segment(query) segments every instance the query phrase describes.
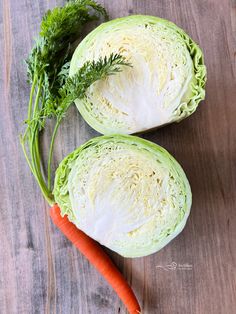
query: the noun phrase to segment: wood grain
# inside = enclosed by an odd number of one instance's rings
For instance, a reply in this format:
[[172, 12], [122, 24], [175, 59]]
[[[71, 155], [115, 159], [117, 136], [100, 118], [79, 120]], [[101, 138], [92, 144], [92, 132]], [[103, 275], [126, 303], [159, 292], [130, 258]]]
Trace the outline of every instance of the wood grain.
[[[219, 0], [145, 0], [127, 0], [113, 1], [100, 1], [108, 10], [112, 18], [137, 13], [142, 13], [160, 16], [171, 20], [186, 30], [203, 48], [208, 71], [207, 96], [195, 114], [179, 124], [171, 125], [143, 136], [163, 146], [171, 152], [183, 166], [189, 178], [193, 193], [193, 205], [190, 218], [184, 231], [169, 245], [158, 253], [145, 258], [133, 259], [125, 259], [113, 253], [109, 252], [134, 289], [140, 301], [145, 314], [235, 314], [236, 304], [236, 127], [236, 5], [235, 1]], [[48, 214], [48, 209], [27, 166], [20, 148], [18, 135], [23, 129], [22, 122], [25, 117], [29, 92], [29, 87], [26, 82], [25, 66], [23, 62], [32, 46], [33, 38], [37, 34], [42, 16], [47, 9], [56, 5], [56, 1], [36, 0], [1, 0], [0, 21], [1, 32], [0, 45], [1, 50], [0, 59], [1, 68], [0, 89], [1, 102], [0, 125], [0, 167], [1, 171], [0, 194], [0, 313], [7, 314], [43, 313], [82, 314], [99, 313], [103, 314], [126, 313], [123, 306], [111, 289], [100, 276], [51, 223]], [[65, 155], [83, 142], [96, 134], [82, 119], [73, 107], [69, 113], [69, 117], [61, 126], [56, 145], [56, 155], [54, 167]], [[172, 263], [193, 265], [191, 270], [180, 270], [166, 271], [156, 266], [166, 265]], [[47, 149], [47, 139], [43, 140], [43, 147]]]

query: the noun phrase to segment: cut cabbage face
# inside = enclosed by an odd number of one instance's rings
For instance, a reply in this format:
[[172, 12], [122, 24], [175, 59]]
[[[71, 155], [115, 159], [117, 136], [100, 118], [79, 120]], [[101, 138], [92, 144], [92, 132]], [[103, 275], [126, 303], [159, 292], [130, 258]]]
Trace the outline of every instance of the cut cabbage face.
[[181, 29], [174, 24], [166, 20], [150, 16], [137, 15], [121, 18], [102, 24], [89, 34], [78, 46], [72, 58], [70, 70], [70, 75], [74, 75], [86, 60], [97, 60], [101, 57], [108, 56], [112, 53], [118, 53], [125, 57], [132, 65], [132, 67], [123, 66], [121, 72], [105, 79], [94, 83], [87, 91], [86, 98], [74, 102], [84, 118], [94, 129], [103, 134], [112, 134], [116, 133], [131, 134], [155, 128], [166, 124], [184, 119], [195, 111], [200, 100], [204, 99], [205, 93], [204, 89], [206, 78], [206, 70], [203, 60], [203, 54], [195, 42]]
[[178, 163], [168, 152], [158, 145], [136, 137], [127, 135], [114, 135], [94, 138], [77, 149], [62, 161], [56, 173], [54, 192], [55, 199], [61, 209], [61, 215], [67, 214], [70, 220], [80, 229], [103, 245], [125, 257], [138, 257], [151, 254], [159, 250], [180, 233], [184, 226], [190, 211], [191, 203], [191, 192], [189, 184], [184, 172]]

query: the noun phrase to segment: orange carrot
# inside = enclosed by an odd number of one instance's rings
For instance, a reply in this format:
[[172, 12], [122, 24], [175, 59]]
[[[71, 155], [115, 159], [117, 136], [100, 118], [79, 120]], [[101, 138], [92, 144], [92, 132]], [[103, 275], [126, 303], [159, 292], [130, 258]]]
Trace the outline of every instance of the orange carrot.
[[125, 305], [128, 310], [130, 314], [137, 314], [141, 312], [141, 310], [137, 300], [131, 288], [126, 281], [123, 276], [119, 271], [111, 260], [98, 243], [76, 227], [75, 225], [68, 220], [67, 216], [62, 217], [60, 213], [60, 208], [55, 204], [50, 211], [50, 215], [54, 223], [62, 232], [79, 250], [90, 262], [103, 276], [113, 288], [116, 292]]

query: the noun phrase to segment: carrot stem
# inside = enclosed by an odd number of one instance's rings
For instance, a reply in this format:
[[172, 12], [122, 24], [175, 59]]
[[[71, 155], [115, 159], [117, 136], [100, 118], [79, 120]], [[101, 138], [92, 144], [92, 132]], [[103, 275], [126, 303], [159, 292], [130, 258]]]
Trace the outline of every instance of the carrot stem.
[[48, 161], [47, 169], [48, 177], [48, 188], [50, 191], [51, 187], [51, 165], [53, 152], [55, 139], [59, 126], [61, 121], [57, 119], [53, 132], [50, 145]]
[[55, 204], [50, 211], [50, 215], [54, 223], [61, 231], [79, 250], [90, 262], [103, 276], [113, 288], [123, 302], [130, 314], [135, 314], [142, 313], [138, 302], [131, 288], [115, 265], [109, 257], [98, 243], [76, 227], [73, 223], [68, 220], [67, 216], [62, 217], [60, 213], [60, 208]]

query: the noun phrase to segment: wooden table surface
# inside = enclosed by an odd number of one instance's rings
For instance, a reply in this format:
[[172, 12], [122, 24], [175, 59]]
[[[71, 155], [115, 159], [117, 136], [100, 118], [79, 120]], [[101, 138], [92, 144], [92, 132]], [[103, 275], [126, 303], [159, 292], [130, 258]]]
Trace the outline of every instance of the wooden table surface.
[[[105, 0], [100, 2], [105, 5], [112, 18], [139, 13], [155, 15], [172, 20], [187, 31], [203, 48], [208, 71], [207, 96], [195, 114], [179, 124], [174, 124], [143, 136], [148, 139], [163, 146], [172, 153], [184, 168], [191, 183], [193, 195], [193, 204], [191, 214], [186, 227], [182, 233], [166, 247], [156, 254], [144, 258], [126, 259], [108, 251], [134, 289], [145, 314], [233, 314], [236, 310], [236, 125], [236, 1], [218, 0], [118, 0]], [[20, 148], [18, 135], [23, 129], [22, 122], [26, 115], [29, 92], [23, 60], [27, 55], [38, 32], [40, 20], [47, 9], [56, 5], [55, 0], [1, 0], [0, 79], [1, 112], [0, 117], [0, 166], [1, 172], [0, 193], [0, 313], [6, 314], [56, 313], [98, 314], [126, 313], [125, 309], [113, 291], [100, 276], [54, 226], [50, 221], [48, 208], [27, 166]], [[85, 141], [96, 134], [82, 119], [73, 106], [60, 129], [56, 144], [55, 167], [64, 156]], [[166, 270], [159, 266], [169, 265], [173, 262], [177, 264], [176, 269]], [[189, 264], [184, 270], [180, 267], [184, 264]], [[44, 147], [48, 145], [45, 138]]]

